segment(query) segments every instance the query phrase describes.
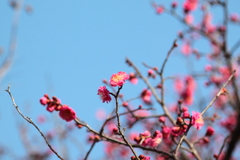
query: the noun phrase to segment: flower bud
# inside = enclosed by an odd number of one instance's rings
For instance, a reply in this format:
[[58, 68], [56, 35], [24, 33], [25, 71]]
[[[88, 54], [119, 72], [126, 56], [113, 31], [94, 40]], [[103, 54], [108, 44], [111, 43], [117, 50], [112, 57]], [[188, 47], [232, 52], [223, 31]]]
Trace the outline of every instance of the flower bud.
[[183, 116], [181, 117], [186, 118], [190, 118], [190, 113], [186, 111], [184, 113], [183, 111]]
[[212, 136], [214, 133], [215, 131], [210, 125], [207, 129], [207, 131], [205, 135], [208, 136]]
[[159, 118], [159, 122], [162, 123], [164, 123], [166, 119], [164, 116], [160, 116]]
[[114, 127], [112, 130], [112, 131], [114, 134], [118, 133], [118, 128]]
[[178, 117], [177, 120], [176, 124], [181, 125], [183, 123], [183, 119], [180, 117]]
[[123, 104], [123, 107], [128, 107], [128, 103], [127, 102], [123, 102], [122, 106]]
[[209, 144], [209, 138], [208, 137], [204, 137], [203, 140], [203, 142], [207, 144], [208, 142]]

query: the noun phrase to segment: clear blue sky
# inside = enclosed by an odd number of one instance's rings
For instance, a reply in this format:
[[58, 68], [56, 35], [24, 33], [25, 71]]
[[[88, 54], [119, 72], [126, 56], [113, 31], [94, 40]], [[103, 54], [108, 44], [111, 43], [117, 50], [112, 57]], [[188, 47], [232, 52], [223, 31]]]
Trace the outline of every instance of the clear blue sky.
[[[30, 4], [33, 8], [33, 13], [29, 14], [22, 11], [19, 26], [19, 30], [17, 40], [17, 49], [14, 63], [11, 69], [1, 82], [0, 89], [0, 124], [1, 128], [0, 135], [0, 143], [7, 146], [18, 155], [24, 155], [25, 151], [22, 145], [16, 125], [19, 123], [26, 125], [31, 130], [30, 135], [38, 139], [38, 142], [43, 143], [43, 141], [36, 130], [21, 118], [16, 112], [12, 105], [8, 94], [4, 91], [11, 82], [11, 90], [16, 102], [24, 114], [30, 117], [36, 122], [36, 118], [39, 114], [47, 116], [49, 121], [45, 125], [38, 125], [44, 132], [48, 131], [54, 124], [68, 124], [56, 115], [48, 113], [39, 103], [39, 99], [45, 93], [59, 97], [63, 104], [67, 104], [72, 107], [76, 111], [79, 118], [87, 122], [94, 128], [98, 129], [101, 124], [95, 117], [95, 112], [99, 109], [105, 109], [108, 113], [114, 104], [102, 104], [97, 95], [97, 88], [102, 85], [102, 79], [109, 79], [112, 74], [121, 71], [129, 72], [134, 71], [125, 64], [125, 57], [128, 57], [139, 66], [140, 69], [147, 71], [140, 63], [145, 62], [150, 65], [160, 67], [167, 52], [176, 36], [177, 32], [184, 26], [168, 15], [157, 15], [151, 5], [150, 1], [139, 1], [135, 0], [129, 1], [96, 1], [98, 0], [80, 1], [76, 0], [72, 1], [50, 0], [52, 1], [31, 1], [27, 0], [24, 4]], [[0, 1], [0, 45], [4, 50], [1, 61], [7, 53], [8, 48], [13, 10], [9, 7], [8, 2], [9, 1]], [[165, 71], [166, 75], [172, 75], [175, 73], [184, 73], [186, 69], [185, 65], [185, 60], [178, 49], [174, 51]], [[133, 97], [145, 86], [141, 83], [138, 87], [128, 84], [124, 87], [123, 92], [128, 98]], [[230, 1], [230, 6], [232, 12], [239, 12], [239, 1]], [[232, 30], [237, 31], [229, 39], [233, 42], [239, 38], [239, 31], [235, 25]], [[72, 160], [78, 155], [76, 149], [69, 153]], [[216, 8], [214, 17], [216, 17], [216, 23], [220, 23], [218, 16], [218, 8]], [[79, 136], [78, 141], [85, 145], [86, 138]], [[80, 135], [86, 131], [83, 129], [74, 133]], [[96, 153], [90, 156], [95, 160]], [[198, 50], [208, 51], [203, 47]], [[169, 6], [170, 1], [164, 5]], [[202, 60], [198, 63], [203, 65]], [[129, 94], [131, 90], [134, 95]], [[179, 64], [179, 60], [184, 63]], [[56, 159], [55, 155], [51, 159]], [[165, 1], [156, 1], [160, 3]], [[85, 147], [87, 151], [89, 146]], [[47, 147], [44, 143], [42, 146]]]

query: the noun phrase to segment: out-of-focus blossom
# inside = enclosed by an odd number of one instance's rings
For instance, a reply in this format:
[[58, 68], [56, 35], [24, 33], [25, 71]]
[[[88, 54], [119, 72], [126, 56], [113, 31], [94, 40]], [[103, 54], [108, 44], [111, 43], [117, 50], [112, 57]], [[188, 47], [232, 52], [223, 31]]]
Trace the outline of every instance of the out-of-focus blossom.
[[193, 101], [193, 97], [196, 86], [196, 84], [192, 76], [186, 76], [184, 81], [183, 82], [180, 78], [176, 78], [175, 81], [174, 85], [176, 90], [181, 97], [183, 101], [183, 103], [187, 105], [191, 105]]
[[160, 6], [156, 7], [156, 13], [158, 14], [162, 14], [164, 11], [164, 7], [163, 6]]
[[184, 87], [184, 84], [180, 78], [181, 77], [176, 77], [174, 83], [174, 88], [176, 91], [177, 92], [180, 94], [182, 91]]
[[46, 117], [43, 115], [39, 115], [37, 119], [38, 123], [40, 123], [40, 124], [45, 122], [46, 121]]
[[198, 0], [186, 0], [183, 5], [184, 12], [187, 13], [191, 11], [194, 11], [196, 8], [198, 4]]
[[186, 23], [188, 24], [192, 24], [194, 19], [194, 17], [190, 14], [186, 14], [184, 18]]
[[46, 105], [47, 104], [49, 100], [44, 96], [44, 98], [43, 96], [40, 100], [40, 102], [42, 105]]
[[192, 49], [189, 43], [184, 43], [182, 46], [181, 51], [183, 54], [187, 56], [188, 55], [192, 53]]
[[159, 122], [164, 123], [166, 119], [166, 117], [162, 116], [159, 117]]
[[96, 112], [96, 118], [99, 120], [104, 120], [107, 116], [105, 110], [101, 109], [100, 109]]
[[205, 65], [205, 71], [210, 71], [214, 68], [210, 65], [209, 64]]
[[239, 15], [235, 13], [234, 13], [230, 15], [230, 20], [233, 22], [238, 22], [239, 20]]
[[164, 11], [164, 7], [155, 3], [152, 3], [152, 5], [155, 9], [157, 14], [162, 14]]
[[223, 126], [224, 127], [231, 132], [233, 131], [237, 123], [236, 115], [231, 115], [229, 116], [220, 123], [222, 127]]
[[138, 80], [135, 73], [130, 73], [129, 76], [129, 81], [133, 84], [137, 84], [138, 82]]
[[141, 94], [141, 97], [143, 101], [147, 104], [152, 104], [151, 99], [152, 94], [150, 90], [146, 89], [144, 89]]
[[171, 5], [172, 8], [176, 8], [178, 6], [178, 2], [177, 1], [173, 1]]

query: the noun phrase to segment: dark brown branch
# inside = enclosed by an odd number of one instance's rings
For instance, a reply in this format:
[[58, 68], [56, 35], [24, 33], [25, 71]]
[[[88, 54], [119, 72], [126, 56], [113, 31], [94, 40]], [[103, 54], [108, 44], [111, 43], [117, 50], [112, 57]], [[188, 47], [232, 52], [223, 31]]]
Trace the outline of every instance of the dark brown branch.
[[41, 131], [37, 126], [31, 119], [31, 118], [24, 116], [19, 109], [15, 102], [14, 98], [11, 93], [10, 88], [10, 84], [9, 84], [7, 89], [6, 91], [8, 92], [11, 99], [14, 107], [15, 107], [17, 111], [21, 116], [23, 118], [29, 123], [33, 125], [38, 131], [44, 139], [46, 143], [53, 153], [55, 153], [55, 154], [59, 159], [64, 160], [53, 148], [49, 143], [47, 139]]
[[219, 152], [218, 157], [220, 156], [222, 152], [224, 147], [225, 147], [227, 140], [230, 136], [229, 134], [224, 140], [224, 141], [221, 147]]
[[91, 146], [84, 159], [84, 160], [88, 160], [87, 159], [91, 152], [96, 143], [96, 141], [94, 141]]
[[138, 160], [140, 160], [134, 150], [132, 146], [128, 141], [124, 135], [124, 132], [121, 128], [121, 124], [119, 115], [118, 110], [119, 106], [118, 105], [118, 96], [120, 92], [121, 88], [122, 90], [122, 85], [121, 87], [119, 87], [117, 92], [115, 96], [114, 94], [116, 104], [116, 108], [115, 111], [117, 117], [117, 121], [118, 125], [117, 126], [119, 133], [124, 141], [130, 149], [136, 158]]

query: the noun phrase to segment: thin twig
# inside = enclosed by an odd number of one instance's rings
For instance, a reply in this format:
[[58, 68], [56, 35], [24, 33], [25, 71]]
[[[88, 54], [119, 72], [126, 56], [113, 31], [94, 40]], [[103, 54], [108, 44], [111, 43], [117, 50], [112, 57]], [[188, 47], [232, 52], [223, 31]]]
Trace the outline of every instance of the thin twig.
[[152, 93], [157, 102], [161, 105], [165, 113], [172, 123], [175, 124], [175, 120], [170, 116], [170, 114], [167, 109], [165, 105], [162, 101], [158, 96], [155, 89], [152, 86], [147, 79], [143, 76], [139, 70], [130, 60], [131, 59], [126, 58], [126, 61], [131, 65], [138, 75], [145, 83]]
[[17, 40], [17, 36], [19, 23], [20, 17], [21, 12], [24, 1], [25, 0], [18, 0], [17, 2], [16, 0], [17, 6], [18, 7], [14, 7], [14, 14], [11, 27], [10, 40], [9, 44], [8, 49], [7, 57], [5, 59], [2, 63], [0, 67], [0, 78], [4, 77], [4, 76], [10, 68], [12, 65], [14, 61], [14, 57], [16, 52]]
[[84, 159], [84, 160], [88, 160], [87, 159], [90, 154], [90, 153], [95, 145], [96, 143], [96, 141], [94, 141], [91, 146]]
[[221, 48], [222, 48], [222, 44], [218, 42], [218, 41], [208, 34], [201, 29], [200, 30], [196, 29], [196, 27], [190, 24], [187, 24], [184, 19], [185, 18], [183, 18], [174, 11], [173, 10], [169, 10], [165, 8], [165, 13], [167, 13], [171, 15], [179, 21], [184, 24], [190, 29], [199, 33], [204, 37], [207, 38], [212, 42]]
[[[88, 124], [84, 123], [77, 119], [75, 119], [75, 121], [76, 123], [85, 127], [91, 132], [94, 134], [101, 136], [103, 139], [101, 140], [103, 140], [115, 143], [126, 146], [128, 146], [128, 144], [122, 141], [115, 139], [104, 134], [101, 134], [90, 127]], [[160, 150], [155, 149], [157, 148], [152, 148], [143, 146], [136, 144], [132, 144], [130, 145], [134, 148], [139, 148], [147, 151], [151, 151], [156, 153], [165, 155], [169, 157], [171, 159], [177, 160], [176, 159], [172, 154], [171, 154], [167, 152]]]
[[213, 104], [218, 98], [221, 94], [222, 93], [222, 89], [226, 87], [226, 86], [231, 80], [233, 78], [236, 71], [237, 70], [234, 70], [231, 75], [228, 79], [222, 86], [217, 94], [209, 104], [202, 112], [201, 115], [203, 115]]
[[124, 132], [121, 128], [121, 124], [119, 115], [118, 110], [119, 106], [118, 105], [118, 96], [120, 92], [121, 88], [122, 90], [122, 85], [121, 87], [119, 87], [117, 92], [115, 96], [114, 94], [116, 105], [116, 107], [115, 112], [117, 116], [117, 121], [118, 125], [117, 125], [119, 132], [119, 133], [124, 141], [130, 149], [136, 158], [138, 160], [140, 160], [134, 150], [132, 146], [128, 141], [124, 135]]
[[[144, 77], [136, 66], [127, 58], [126, 57], [126, 61], [132, 68], [133, 66], [133, 68], [138, 75], [145, 83], [152, 93], [157, 102], [161, 105], [163, 109], [166, 116], [170, 119], [171, 123], [175, 125], [175, 121], [169, 112], [167, 108], [163, 102], [158, 96], [155, 89], [152, 87], [148, 80]], [[199, 155], [191, 142], [186, 138], [184, 138], [184, 140], [188, 146], [192, 151], [193, 155], [198, 159], [196, 160], [201, 160], [200, 156]], [[173, 157], [177, 158], [174, 156], [173, 156]]]
[[225, 147], [227, 140], [230, 136], [229, 134], [224, 140], [224, 141], [220, 149], [218, 156], [220, 156], [222, 152], [224, 147]]
[[15, 107], [17, 111], [22, 117], [23, 118], [29, 123], [33, 125], [38, 131], [44, 139], [49, 148], [52, 150], [59, 159], [64, 160], [53, 148], [49, 143], [47, 139], [41, 131], [37, 126], [31, 119], [31, 118], [24, 116], [19, 109], [15, 102], [14, 98], [11, 93], [10, 89], [10, 85], [9, 83], [7, 90], [4, 90], [8, 92], [11, 99], [14, 107]]
[[171, 48], [167, 54], [167, 55], [163, 63], [160, 71], [160, 75], [162, 75], [164, 70], [164, 68], [166, 64], [166, 62], [167, 62], [170, 55], [173, 50], [173, 49], [177, 47], [176, 41], [177, 41], [177, 38], [176, 40], [175, 39]]

